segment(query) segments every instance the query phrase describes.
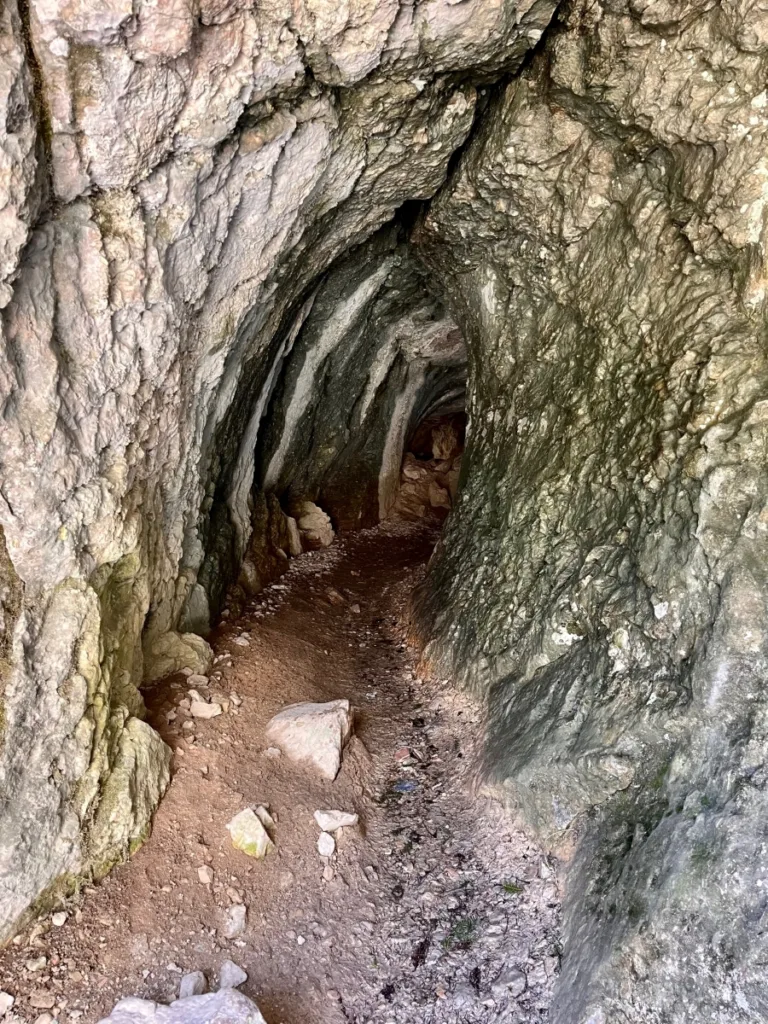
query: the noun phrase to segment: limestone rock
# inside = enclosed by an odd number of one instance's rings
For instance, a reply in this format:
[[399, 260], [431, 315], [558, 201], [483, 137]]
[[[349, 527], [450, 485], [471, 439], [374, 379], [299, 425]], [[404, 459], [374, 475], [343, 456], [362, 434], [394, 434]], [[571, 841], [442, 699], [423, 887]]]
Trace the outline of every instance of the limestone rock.
[[266, 734], [269, 741], [280, 749], [292, 761], [310, 763], [325, 777], [331, 780], [335, 779], [341, 764], [343, 748], [350, 736], [352, 727], [349, 700], [341, 699], [325, 703], [302, 703], [286, 707], [269, 721], [266, 728]]
[[266, 856], [269, 851], [274, 845], [260, 819], [252, 809], [246, 808], [235, 816], [226, 826], [231, 835], [233, 846], [250, 856], [260, 859]]
[[194, 717], [200, 719], [210, 719], [221, 715], [223, 711], [222, 705], [214, 701], [209, 702], [197, 700], [193, 700], [190, 705], [190, 714]]
[[227, 959], [222, 964], [219, 971], [219, 990], [234, 989], [243, 984], [248, 980], [248, 976], [246, 972], [231, 960]]
[[319, 827], [326, 832], [333, 832], [342, 827], [352, 827], [358, 824], [359, 816], [355, 813], [347, 812], [336, 810], [315, 810], [314, 817]]
[[201, 637], [191, 633], [181, 634], [170, 631], [160, 635], [150, 643], [145, 651], [145, 678], [149, 683], [158, 680], [187, 668], [194, 674], [207, 675], [213, 665], [213, 652], [205, 640]]
[[237, 903], [226, 909], [225, 916], [225, 921], [223, 931], [224, 936], [228, 939], [236, 938], [243, 934], [246, 924], [247, 911], [245, 905], [241, 903]]
[[11, 994], [5, 991], [0, 991], [0, 1017], [3, 1017], [11, 1008], [14, 1005], [15, 999]]
[[227, 986], [214, 993], [195, 995], [175, 1002], [168, 1006], [136, 998], [126, 998], [117, 1003], [109, 1017], [103, 1019], [99, 1024], [224, 1024], [266, 1024], [255, 1003], [231, 986]]
[[317, 848], [320, 855], [327, 858], [333, 856], [336, 848], [335, 840], [330, 833], [323, 831], [317, 839]]
[[319, 506], [309, 501], [305, 501], [296, 506], [296, 521], [302, 540], [302, 547], [308, 551], [330, 546], [334, 538], [334, 532], [330, 518]]
[[205, 993], [207, 986], [207, 979], [202, 971], [196, 971], [184, 975], [180, 980], [178, 999], [185, 999], [201, 995]]

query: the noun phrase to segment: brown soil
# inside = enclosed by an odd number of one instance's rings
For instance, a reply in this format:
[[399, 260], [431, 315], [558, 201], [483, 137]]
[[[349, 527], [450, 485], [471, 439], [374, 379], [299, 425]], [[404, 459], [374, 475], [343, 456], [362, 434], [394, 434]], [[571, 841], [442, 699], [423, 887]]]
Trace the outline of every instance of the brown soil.
[[[59, 928], [44, 919], [0, 955], [0, 987], [15, 996], [17, 1018], [33, 1022], [49, 1002], [55, 1019], [89, 1024], [108, 1014], [117, 999], [131, 994], [169, 1003], [177, 994], [181, 972], [202, 969], [213, 986], [222, 960], [231, 958], [249, 973], [242, 990], [256, 1000], [269, 1024], [339, 1024], [343, 1022], [544, 1021], [557, 957], [558, 892], [545, 858], [472, 783], [481, 723], [478, 706], [443, 682], [418, 679], [415, 653], [404, 643], [407, 602], [436, 538], [428, 528], [392, 523], [356, 535], [333, 548], [295, 559], [287, 574], [261, 594], [239, 622], [220, 628], [213, 640], [219, 659], [207, 693], [240, 696], [242, 704], [209, 721], [192, 720], [177, 707], [188, 689], [184, 676], [173, 677], [146, 693], [150, 719], [174, 750], [173, 778], [145, 847], [96, 887], [88, 887], [66, 904], [67, 922]], [[348, 697], [355, 709], [355, 734], [333, 784], [285, 760], [265, 755], [264, 724], [286, 703]], [[225, 825], [240, 809], [266, 804], [275, 819], [275, 852], [258, 862], [233, 849]], [[355, 811], [360, 815], [360, 829], [344, 829], [330, 875], [317, 852], [313, 812], [321, 807]], [[227, 941], [221, 932], [227, 907], [242, 900], [249, 910], [242, 937]], [[199, 881], [198, 868], [212, 869], [212, 884]], [[343, 604], [328, 599], [329, 587], [343, 595]], [[249, 647], [233, 642], [246, 631]]]

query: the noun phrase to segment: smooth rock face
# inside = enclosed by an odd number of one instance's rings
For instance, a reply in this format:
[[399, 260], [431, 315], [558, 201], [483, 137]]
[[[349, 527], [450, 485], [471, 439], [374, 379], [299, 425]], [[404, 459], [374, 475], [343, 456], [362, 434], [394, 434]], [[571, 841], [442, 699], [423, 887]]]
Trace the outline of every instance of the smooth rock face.
[[352, 727], [349, 700], [342, 699], [320, 704], [307, 702], [286, 707], [269, 721], [266, 728], [266, 735], [269, 742], [279, 747], [290, 760], [309, 763], [328, 779], [335, 779], [341, 765], [343, 749], [351, 733]]
[[181, 999], [167, 1006], [136, 998], [126, 998], [117, 1003], [109, 1017], [103, 1019], [99, 1024], [266, 1024], [257, 1006], [250, 999], [230, 986], [213, 993]]

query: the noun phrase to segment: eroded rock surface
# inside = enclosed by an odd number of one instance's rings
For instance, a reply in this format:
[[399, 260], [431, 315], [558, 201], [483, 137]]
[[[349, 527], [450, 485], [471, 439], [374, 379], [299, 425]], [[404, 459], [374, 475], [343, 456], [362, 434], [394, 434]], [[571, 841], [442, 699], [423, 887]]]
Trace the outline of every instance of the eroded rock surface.
[[104, 871], [142, 841], [168, 777], [168, 751], [143, 720], [142, 682], [183, 668], [208, 671], [207, 633], [228, 595], [236, 608], [309, 544], [300, 509], [319, 508], [323, 535], [387, 515], [396, 499], [404, 441], [417, 422], [463, 396], [468, 353], [468, 442], [458, 500], [418, 605], [428, 661], [489, 700], [489, 765], [513, 809], [570, 862], [565, 952], [553, 1017], [557, 1024], [756, 1021], [765, 1018], [763, 909], [768, 640], [765, 299], [766, 16], [758, 5], [593, 3], [548, 1], [396, 0], [70, 4], [8, 1], [0, 11], [0, 409], [0, 939], [8, 937], [26, 910], [86, 874]]

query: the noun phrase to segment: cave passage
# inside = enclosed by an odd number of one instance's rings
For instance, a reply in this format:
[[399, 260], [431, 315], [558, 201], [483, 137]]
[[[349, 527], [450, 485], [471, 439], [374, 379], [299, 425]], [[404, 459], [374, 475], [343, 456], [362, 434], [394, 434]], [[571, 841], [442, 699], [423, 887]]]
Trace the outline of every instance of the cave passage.
[[[0, 1012], [1, 1024], [94, 1024], [119, 995], [170, 996], [228, 979], [243, 985], [162, 1006], [146, 1000], [116, 1009], [108, 1024], [186, 1024], [187, 1008], [209, 1007], [221, 1019], [271, 1024], [492, 1024], [703, 1024], [761, 1024], [767, 1019], [768, 623], [768, 16], [755, 0], [161, 0], [3, 0], [0, 9]], [[292, 771], [293, 727], [331, 743], [314, 762], [323, 779], [343, 759], [337, 784]], [[315, 821], [314, 811], [359, 813], [336, 837]], [[341, 700], [313, 714], [281, 707], [311, 698]]]

